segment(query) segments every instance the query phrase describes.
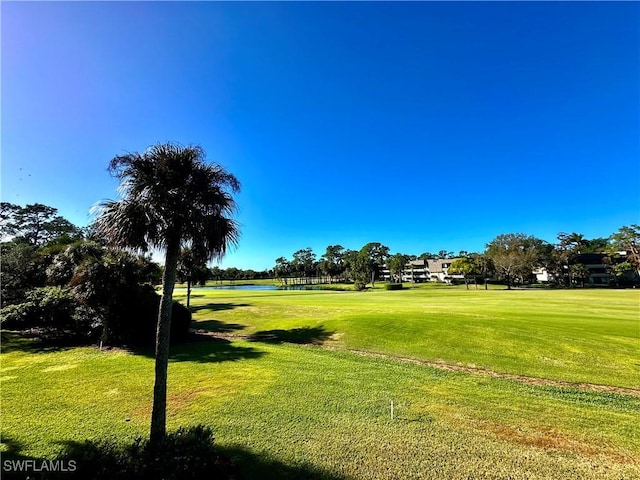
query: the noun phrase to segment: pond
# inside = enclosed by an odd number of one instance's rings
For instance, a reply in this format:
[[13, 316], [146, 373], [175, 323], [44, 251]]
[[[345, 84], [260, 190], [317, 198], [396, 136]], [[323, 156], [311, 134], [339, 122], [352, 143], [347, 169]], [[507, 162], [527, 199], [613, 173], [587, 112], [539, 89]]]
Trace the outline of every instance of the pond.
[[221, 285], [217, 286], [193, 287], [192, 286], [192, 290], [202, 289], [211, 290], [278, 290], [278, 287], [274, 285]]

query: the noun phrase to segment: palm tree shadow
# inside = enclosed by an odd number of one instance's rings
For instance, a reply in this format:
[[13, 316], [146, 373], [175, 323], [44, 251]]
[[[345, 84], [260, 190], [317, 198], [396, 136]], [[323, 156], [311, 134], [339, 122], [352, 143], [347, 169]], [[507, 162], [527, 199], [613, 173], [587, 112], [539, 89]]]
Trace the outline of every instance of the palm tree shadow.
[[241, 307], [246, 307], [251, 306], [251, 304], [243, 303], [209, 303], [204, 305], [191, 306], [190, 308], [193, 313], [203, 310], [207, 310], [212, 312], [230, 310]]
[[[205, 478], [213, 478], [221, 480], [279, 480], [283, 479], [296, 480], [350, 480], [347, 476], [318, 467], [310, 463], [288, 464], [267, 455], [257, 453], [243, 446], [220, 447], [215, 444], [205, 457], [200, 456], [199, 460], [205, 459], [209, 467], [209, 475]], [[114, 465], [108, 461], [118, 460], [114, 458], [105, 459], [104, 455], [111, 457], [120, 455], [120, 460], [126, 460], [128, 456], [124, 453], [124, 443], [105, 450], [98, 441], [65, 441], [59, 443], [64, 446], [63, 452], [55, 460], [67, 461], [73, 458], [75, 465], [74, 471], [42, 472], [44, 473], [30, 472], [27, 478], [24, 471], [16, 476], [7, 476], [6, 478], [24, 479], [55, 480], [92, 479], [97, 480], [133, 478], [128, 476], [133, 473], [130, 463], [126, 468], [119, 467], [118, 475], [114, 475]], [[138, 463], [136, 478], [156, 478], [153, 471], [153, 465], [143, 465], [141, 469]], [[171, 478], [195, 478], [186, 472], [184, 477], [171, 476]], [[196, 454], [203, 455], [199, 450]]]
[[304, 327], [287, 330], [280, 329], [260, 331], [253, 334], [248, 337], [249, 342], [259, 342], [275, 344], [286, 343], [320, 345], [330, 338], [334, 332], [328, 331], [321, 326], [317, 327]]
[[[188, 341], [170, 346], [169, 361], [208, 363], [213, 363], [256, 359], [261, 357], [266, 353], [257, 349], [250, 347], [237, 346], [232, 344], [229, 340], [195, 332], [190, 332]], [[134, 353], [154, 358], [156, 353], [150, 348], [145, 348], [134, 351]]]
[[247, 328], [245, 325], [232, 323], [226, 323], [219, 320], [213, 319], [206, 320], [196, 321], [192, 323], [193, 330], [197, 331], [203, 331], [215, 333], [229, 333]]
[[21, 351], [31, 353], [48, 353], [69, 350], [80, 346], [91, 345], [91, 342], [84, 337], [78, 335], [74, 332], [66, 331], [61, 332], [54, 329], [34, 329], [19, 331], [3, 331], [1, 336], [2, 352], [7, 353], [13, 351]]
[[220, 447], [218, 450], [221, 454], [231, 459], [233, 463], [237, 466], [238, 474], [238, 478], [249, 480], [278, 480], [282, 479], [297, 480], [348, 480], [349, 477], [317, 467], [311, 464], [292, 465], [286, 464], [279, 460], [259, 455], [241, 446], [235, 447]]

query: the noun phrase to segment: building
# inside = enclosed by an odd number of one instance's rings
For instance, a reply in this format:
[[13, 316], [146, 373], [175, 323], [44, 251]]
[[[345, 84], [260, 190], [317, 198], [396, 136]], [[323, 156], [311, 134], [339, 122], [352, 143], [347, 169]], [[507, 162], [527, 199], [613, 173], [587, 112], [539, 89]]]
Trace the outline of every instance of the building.
[[464, 275], [458, 274], [453, 275], [447, 272], [453, 261], [457, 260], [457, 258], [453, 258], [451, 259], [429, 259], [428, 264], [431, 280], [432, 281], [450, 283], [454, 280], [464, 281]]
[[[450, 283], [454, 279], [463, 281], [464, 275], [452, 275], [448, 274], [448, 268], [455, 259], [430, 259], [428, 260], [412, 260], [406, 264], [401, 276], [403, 282], [411, 282], [420, 283], [432, 281]], [[391, 277], [390, 272], [387, 266], [383, 265], [380, 272], [380, 276], [383, 281], [390, 281]]]
[[[629, 272], [618, 279], [614, 273], [612, 266], [625, 260], [627, 256], [627, 252], [617, 252], [617, 255], [610, 255], [603, 253], [588, 253], [578, 254], [573, 261], [571, 265], [584, 265], [588, 272], [588, 278], [586, 283], [593, 286], [607, 286], [621, 282], [633, 282], [637, 281], [637, 272]], [[540, 267], [533, 272], [538, 282], [544, 283], [556, 281], [553, 274], [549, 273], [544, 267]]]

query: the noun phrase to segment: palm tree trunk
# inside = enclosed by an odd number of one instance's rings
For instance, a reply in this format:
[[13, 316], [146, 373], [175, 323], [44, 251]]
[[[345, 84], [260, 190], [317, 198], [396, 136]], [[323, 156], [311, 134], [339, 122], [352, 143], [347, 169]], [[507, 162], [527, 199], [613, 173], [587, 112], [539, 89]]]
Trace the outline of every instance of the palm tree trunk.
[[173, 302], [172, 298], [176, 276], [180, 247], [179, 241], [175, 240], [168, 242], [165, 260], [165, 265], [162, 285], [163, 291], [159, 309], [156, 340], [155, 375], [153, 403], [151, 422], [150, 439], [152, 443], [157, 443], [163, 439], [166, 433], [166, 414], [167, 380], [170, 334], [171, 311]]

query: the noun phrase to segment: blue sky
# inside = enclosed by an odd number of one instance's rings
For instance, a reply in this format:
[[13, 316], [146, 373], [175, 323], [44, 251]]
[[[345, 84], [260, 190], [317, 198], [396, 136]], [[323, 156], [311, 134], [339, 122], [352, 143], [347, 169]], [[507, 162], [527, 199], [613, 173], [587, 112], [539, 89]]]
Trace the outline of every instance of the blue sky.
[[262, 269], [301, 248], [312, 247], [319, 256], [332, 243], [355, 249], [371, 241], [383, 242], [394, 252], [414, 254], [441, 249], [479, 251], [497, 234], [523, 232], [552, 242], [559, 231], [578, 232], [590, 237], [607, 236], [623, 225], [640, 222], [640, 3], [634, 2], [452, 2], [186, 3], [119, 2], [23, 3], [1, 2], [2, 200], [20, 204], [41, 202], [58, 208], [63, 217], [83, 226], [94, 202], [117, 197], [116, 183], [105, 170], [111, 157], [167, 140], [203, 146], [209, 157], [236, 175], [244, 186], [237, 198], [242, 232], [240, 245], [221, 265]]

